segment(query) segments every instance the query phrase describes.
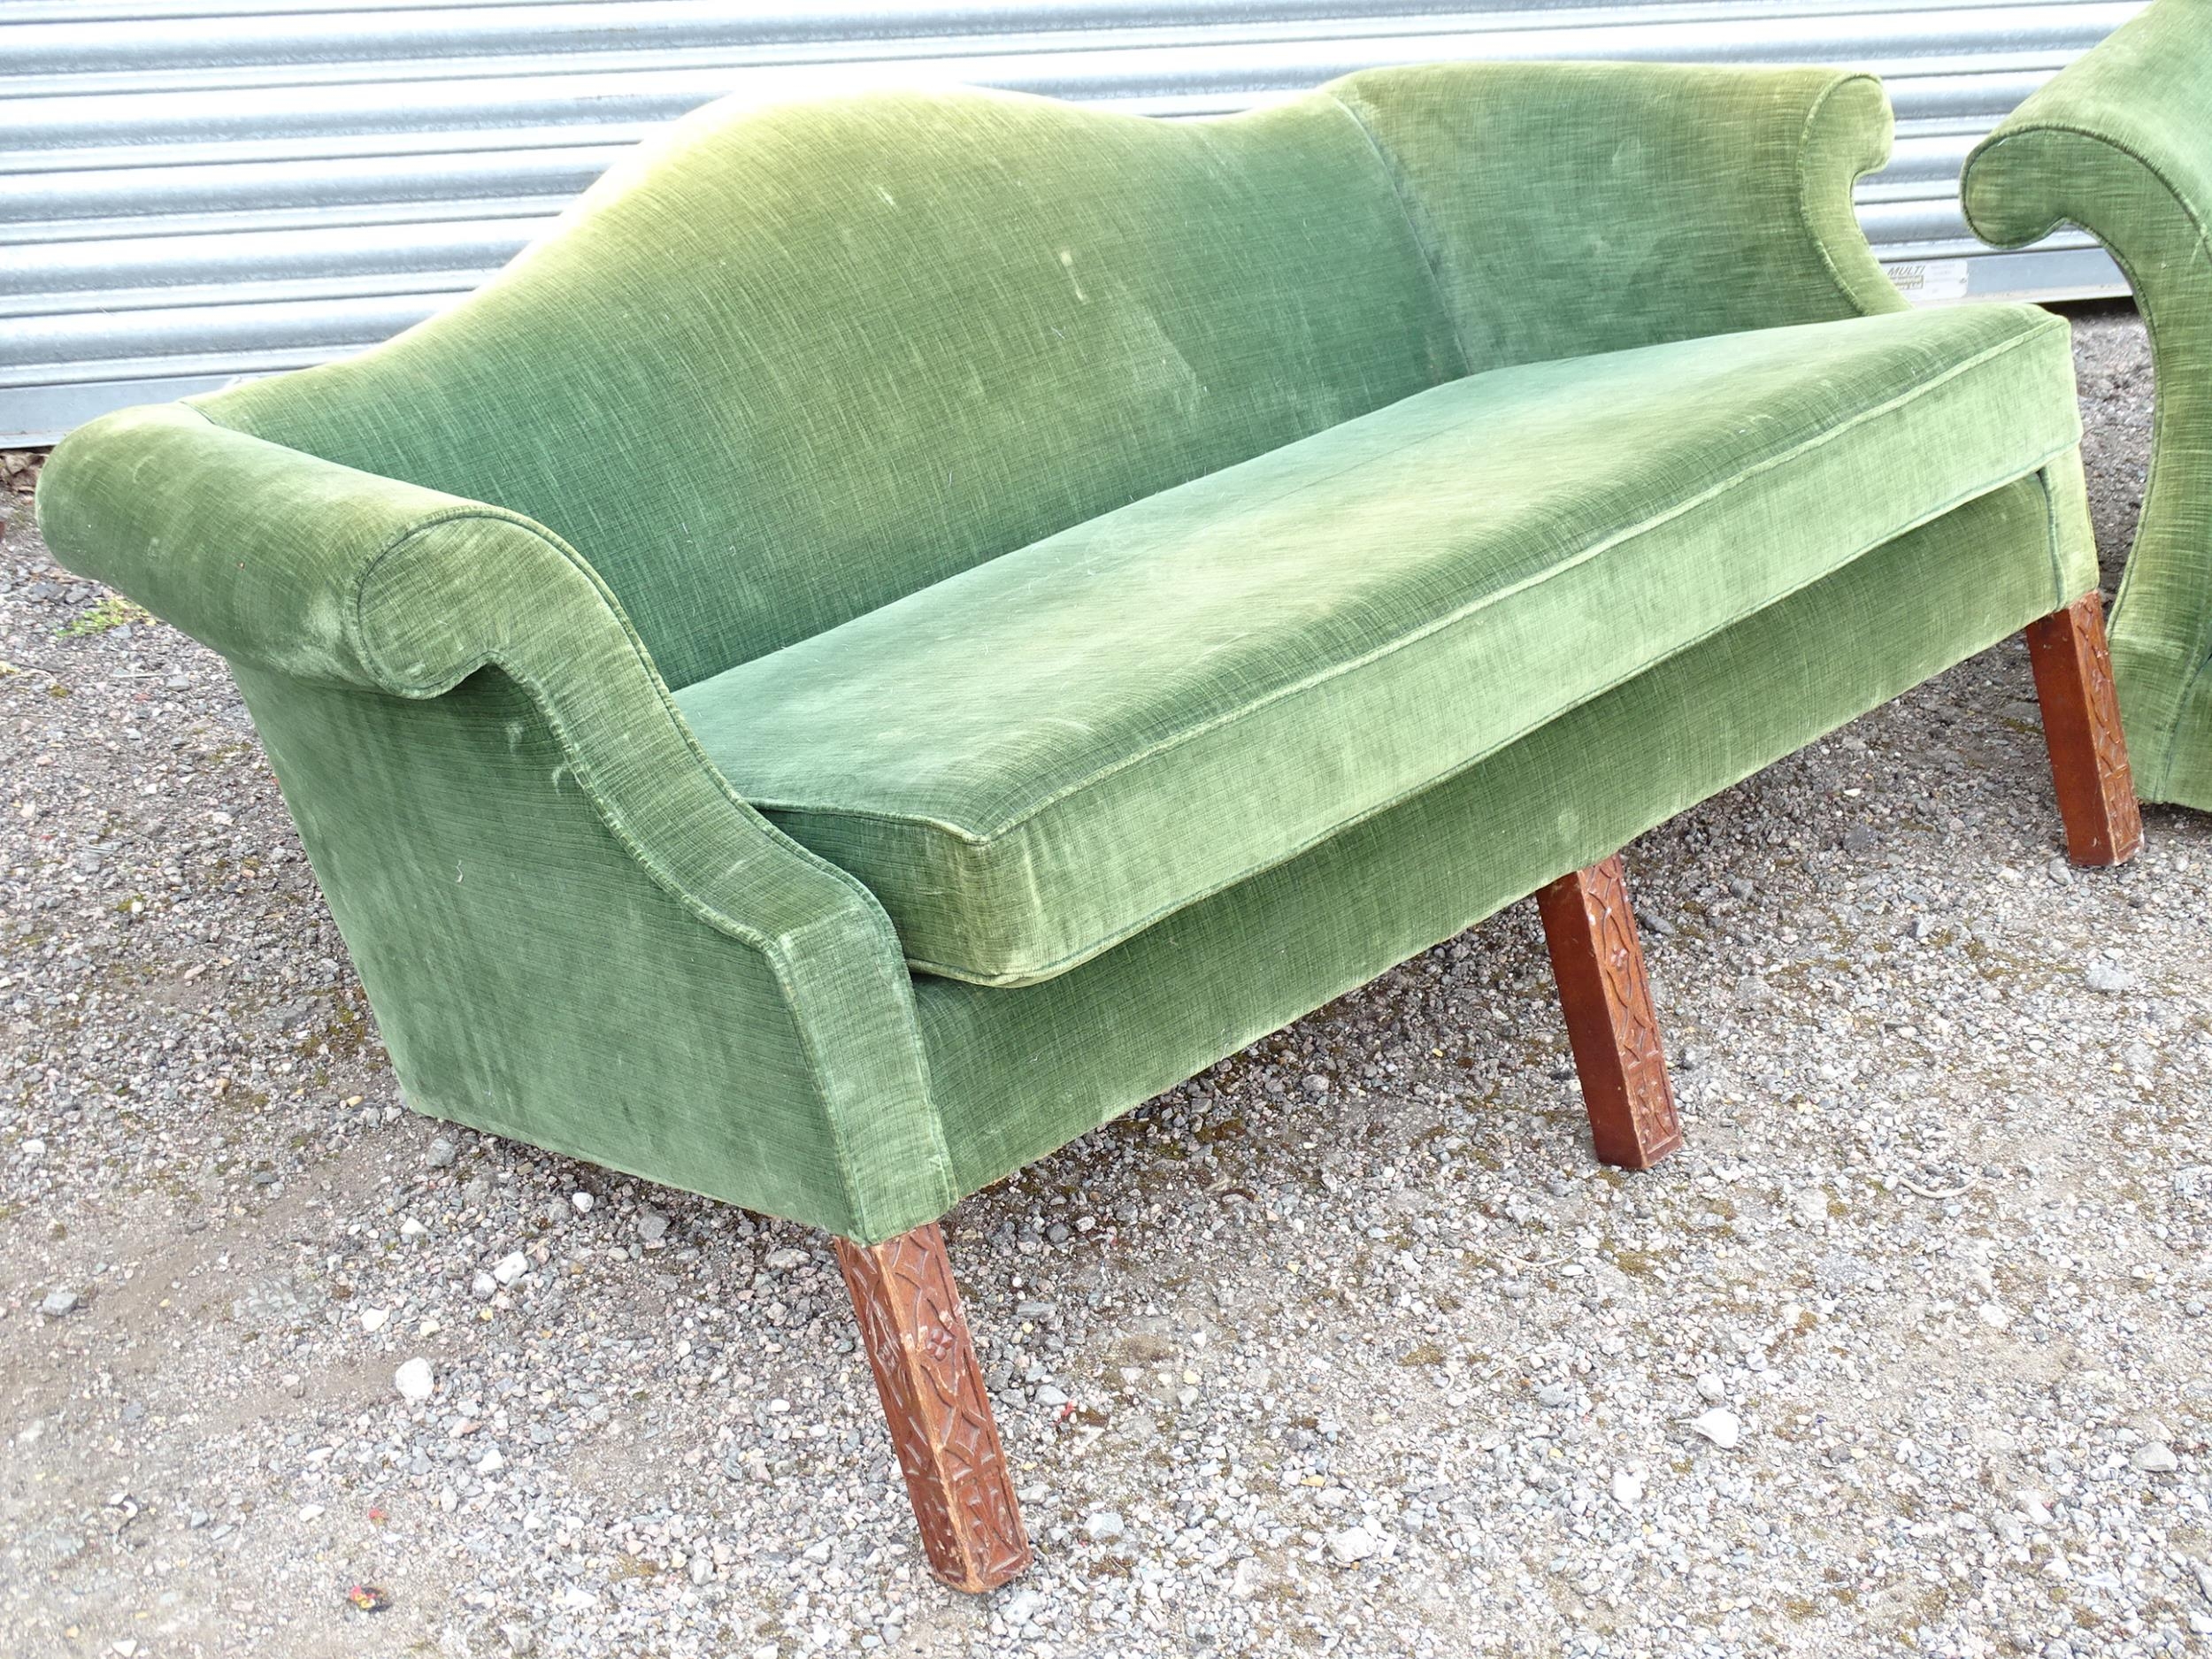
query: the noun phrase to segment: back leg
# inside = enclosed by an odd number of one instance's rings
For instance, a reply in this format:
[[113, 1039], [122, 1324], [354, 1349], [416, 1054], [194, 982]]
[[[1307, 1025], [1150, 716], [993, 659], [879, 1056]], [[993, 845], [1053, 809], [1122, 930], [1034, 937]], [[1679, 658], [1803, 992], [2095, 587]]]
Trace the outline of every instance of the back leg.
[[1548, 884], [1536, 895], [1598, 1156], [1603, 1163], [1628, 1169], [1647, 1169], [1678, 1148], [1684, 1141], [1640, 946], [1625, 886], [1623, 861], [1618, 854]]
[[2067, 607], [2029, 626], [2024, 632], [2038, 693], [2056, 792], [2071, 863], [2085, 866], [2118, 865], [2141, 848], [2142, 828], [2120, 720], [2100, 595], [2093, 590]]

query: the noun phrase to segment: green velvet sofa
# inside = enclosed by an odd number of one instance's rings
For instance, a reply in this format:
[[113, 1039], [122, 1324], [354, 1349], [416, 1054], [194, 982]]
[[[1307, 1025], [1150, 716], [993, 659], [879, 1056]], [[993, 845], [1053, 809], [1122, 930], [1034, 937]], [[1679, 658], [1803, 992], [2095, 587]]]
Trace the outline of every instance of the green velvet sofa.
[[2113, 612], [2111, 642], [2124, 720], [2143, 797], [2212, 810], [2212, 0], [2159, 0], [2042, 87], [1970, 155], [1962, 182], [1966, 215], [1978, 234], [2000, 246], [2024, 246], [2070, 221], [2099, 238], [2129, 278], [2154, 348], [2156, 396], [2151, 474], [2135, 541]]
[[2070, 837], [2085, 862], [2130, 851], [2125, 763], [2109, 719], [2066, 324], [2031, 308], [1906, 309], [1855, 228], [1850, 186], [1886, 153], [1888, 106], [1864, 76], [1625, 65], [1440, 65], [1369, 73], [1240, 118], [1169, 124], [988, 93], [895, 94], [697, 116], [592, 188], [559, 227], [470, 300], [357, 358], [94, 421], [58, 448], [40, 482], [41, 526], [64, 564], [122, 590], [229, 659], [373, 1003], [406, 1096], [418, 1110], [826, 1229], [836, 1238], [933, 1567], [972, 1590], [1018, 1571], [1028, 1551], [935, 1220], [970, 1194], [1504, 905], [1540, 890], [1600, 1156], [1642, 1165], [1680, 1138], [1616, 850], [1655, 824], [2029, 624]]

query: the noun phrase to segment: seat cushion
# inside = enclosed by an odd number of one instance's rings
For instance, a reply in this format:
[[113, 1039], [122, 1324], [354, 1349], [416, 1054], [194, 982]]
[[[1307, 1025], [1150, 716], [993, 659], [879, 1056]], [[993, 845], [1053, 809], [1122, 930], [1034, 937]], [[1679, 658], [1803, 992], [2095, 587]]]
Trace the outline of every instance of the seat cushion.
[[738, 791], [797, 841], [860, 877], [886, 906], [916, 970], [996, 986], [1048, 979], [1183, 907], [1435, 785], [1520, 736], [1950, 509], [2061, 457], [2078, 441], [2067, 325], [2033, 308], [1977, 305], [1747, 333], [1500, 370], [1440, 386], [1252, 460], [1123, 507], [685, 689], [677, 700], [702, 744]]

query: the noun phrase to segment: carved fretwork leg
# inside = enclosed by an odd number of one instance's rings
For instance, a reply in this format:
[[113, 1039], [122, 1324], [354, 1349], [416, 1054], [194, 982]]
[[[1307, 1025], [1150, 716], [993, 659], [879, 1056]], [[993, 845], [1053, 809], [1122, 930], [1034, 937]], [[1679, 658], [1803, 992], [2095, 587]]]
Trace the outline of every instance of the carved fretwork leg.
[[931, 1569], [942, 1582], [960, 1590], [980, 1593], [1001, 1586], [1029, 1566], [1032, 1554], [1018, 1509], [1009, 1468], [953, 1279], [941, 1229], [933, 1222], [877, 1246], [861, 1246], [839, 1238], [836, 1247]]
[[2124, 741], [2100, 595], [2093, 591], [2025, 629], [2070, 858], [2078, 866], [2111, 865], [2125, 862], [2139, 849], [2142, 837], [2140, 817]]
[[1648, 1168], [1681, 1146], [1683, 1136], [1671, 1087], [1660, 1033], [1619, 855], [1547, 885], [1537, 897], [1599, 1159], [1630, 1170]]

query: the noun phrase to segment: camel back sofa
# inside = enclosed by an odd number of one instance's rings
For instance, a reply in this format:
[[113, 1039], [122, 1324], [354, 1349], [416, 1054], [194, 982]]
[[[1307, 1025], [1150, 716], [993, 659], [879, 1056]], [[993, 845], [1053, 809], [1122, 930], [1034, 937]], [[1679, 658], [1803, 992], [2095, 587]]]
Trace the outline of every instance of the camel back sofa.
[[934, 1569], [970, 1589], [1003, 1581], [1028, 1554], [935, 1220], [963, 1197], [1539, 887], [1600, 1156], [1645, 1165], [1679, 1137], [1616, 850], [1647, 827], [2036, 619], [2069, 833], [2085, 860], [2125, 856], [2131, 798], [2097, 676], [2101, 640], [2065, 324], [2022, 307], [1907, 311], [1855, 227], [1849, 187], [1886, 154], [1889, 113], [1875, 81], [1832, 73], [1452, 65], [1364, 73], [1257, 114], [1172, 125], [986, 93], [880, 96], [755, 111], [712, 108], [600, 182], [556, 231], [469, 301], [356, 359], [95, 422], [57, 449], [38, 498], [50, 546], [229, 658], [372, 1000], [408, 1100], [421, 1110], [826, 1228], [836, 1237]]
[[2122, 713], [2143, 797], [2212, 810], [2212, 0], [2159, 0], [2042, 87], [1970, 155], [1962, 180], [1963, 205], [1976, 233], [1999, 246], [2022, 246], [2070, 221], [2102, 241], [2129, 278], [2154, 352], [2155, 400], [2152, 465], [2137, 534], [2113, 612], [2111, 643]]

